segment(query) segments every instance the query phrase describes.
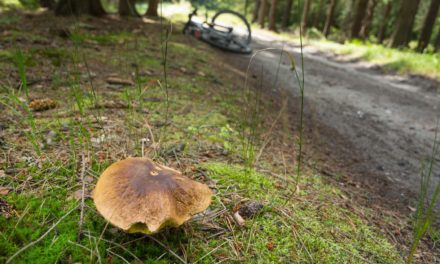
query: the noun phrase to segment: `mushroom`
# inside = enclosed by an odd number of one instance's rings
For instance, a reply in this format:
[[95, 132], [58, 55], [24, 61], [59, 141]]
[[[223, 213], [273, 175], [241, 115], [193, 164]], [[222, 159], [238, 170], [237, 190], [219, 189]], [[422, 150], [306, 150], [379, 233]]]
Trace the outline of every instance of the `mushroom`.
[[158, 165], [146, 158], [127, 158], [111, 165], [101, 175], [93, 192], [93, 198], [98, 211], [107, 220], [112, 224], [130, 233], [138, 232], [148, 234], [156, 233], [165, 226], [177, 227], [190, 219], [192, 215], [203, 211], [210, 205], [212, 192], [207, 185], [192, 180], [184, 176], [179, 172], [166, 166]]

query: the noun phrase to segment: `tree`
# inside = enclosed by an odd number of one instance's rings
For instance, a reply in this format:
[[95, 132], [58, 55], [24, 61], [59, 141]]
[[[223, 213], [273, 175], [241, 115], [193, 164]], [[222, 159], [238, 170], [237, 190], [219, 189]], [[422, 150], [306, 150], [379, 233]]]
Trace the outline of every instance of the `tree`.
[[366, 14], [366, 10], [368, 5], [369, 0], [358, 0], [355, 10], [353, 21], [353, 23], [351, 27], [350, 38], [359, 38], [362, 25], [362, 21], [363, 21]]
[[381, 44], [382, 44], [386, 34], [386, 31], [390, 14], [391, 14], [392, 8], [392, 2], [393, 1], [389, 0], [386, 5], [384, 9], [383, 16], [381, 20], [381, 22], [378, 34], [378, 43]]
[[307, 21], [310, 8], [311, 2], [311, 0], [305, 0], [304, 3], [302, 18], [302, 24], [301, 22], [302, 32], [305, 33], [308, 25], [307, 26]]
[[320, 28], [323, 14], [323, 12], [325, 4], [324, 5], [325, 0], [320, 0], [319, 4], [317, 8], [317, 11], [314, 17], [313, 22], [313, 26], [316, 28]]
[[436, 40], [434, 45], [435, 49], [435, 50], [437, 53], [440, 49], [440, 29], [439, 27], [439, 32], [437, 34]]
[[440, 4], [440, 0], [431, 0], [431, 1], [428, 12], [425, 19], [421, 33], [419, 39], [417, 49], [417, 51], [422, 52], [423, 52], [428, 45], [430, 41], [432, 32], [436, 19]]
[[273, 31], [277, 31], [276, 26], [276, 16], [277, 0], [272, 0], [269, 14], [269, 30]]
[[408, 42], [410, 41], [410, 37], [420, 0], [402, 0], [399, 12], [397, 18], [395, 29], [391, 39], [390, 46], [394, 48], [407, 46]]
[[256, 0], [255, 3], [255, 7], [253, 13], [252, 19], [252, 23], [253, 23], [257, 22], [258, 18], [259, 12], [261, 1], [262, 0]]
[[154, 17], [158, 17], [158, 8], [160, 0], [149, 0], [148, 9], [146, 15], [149, 16]]
[[325, 37], [328, 37], [331, 28], [332, 22], [333, 17], [336, 5], [336, 0], [331, 0], [331, 1], [328, 7], [326, 19], [324, 28], [323, 33]]
[[38, 2], [41, 7], [52, 9], [54, 8], [56, 3], [55, 4], [55, 0], [39, 0]]
[[97, 16], [101, 16], [107, 14], [101, 4], [100, 0], [59, 0], [55, 8], [55, 14], [59, 16], [81, 15], [86, 14]]
[[259, 23], [261, 28], [264, 28], [265, 24], [265, 20], [267, 13], [267, 0], [261, 0], [259, 11], [258, 18], [258, 23]]
[[378, 3], [378, 0], [371, 0], [369, 3], [366, 16], [364, 18], [360, 32], [360, 36], [364, 39], [367, 39], [369, 34], [369, 30], [373, 19], [375, 9]]
[[136, 0], [119, 0], [118, 11], [119, 15], [122, 16], [134, 16], [132, 17], [138, 16], [138, 14], [135, 8], [135, 6]]
[[281, 27], [285, 30], [289, 25], [290, 21], [290, 17], [292, 8], [293, 0], [287, 0], [287, 5], [283, 15]]

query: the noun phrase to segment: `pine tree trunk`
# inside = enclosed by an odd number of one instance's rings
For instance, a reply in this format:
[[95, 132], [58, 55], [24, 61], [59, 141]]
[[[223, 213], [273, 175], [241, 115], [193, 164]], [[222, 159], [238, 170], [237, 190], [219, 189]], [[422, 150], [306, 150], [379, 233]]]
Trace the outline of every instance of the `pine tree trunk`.
[[135, 4], [136, 0], [119, 0], [118, 12], [120, 16], [130, 16], [134, 17], [139, 16], [135, 8]]
[[55, 8], [55, 13], [57, 16], [86, 15], [101, 16], [107, 14], [102, 6], [100, 0], [59, 0]]
[[269, 30], [277, 32], [276, 25], [276, 16], [277, 0], [272, 0], [269, 14]]
[[265, 24], [265, 20], [267, 12], [267, 0], [261, 0], [259, 11], [258, 18], [258, 22], [261, 28], [264, 28]]
[[386, 31], [390, 14], [391, 14], [392, 7], [392, 3], [390, 0], [385, 7], [383, 14], [382, 21], [381, 19], [381, 24], [378, 35], [378, 43], [381, 44], [383, 43], [386, 33]]
[[149, 0], [148, 9], [146, 15], [152, 17], [157, 17], [159, 16], [158, 12], [158, 8], [160, 0]]
[[401, 3], [399, 14], [398, 14], [394, 33], [393, 33], [391, 42], [390, 46], [394, 48], [401, 47], [405, 47], [409, 43], [415, 18], [419, 4], [420, 0], [402, 0]]
[[253, 23], [257, 22], [258, 18], [259, 11], [261, 2], [261, 0], [256, 0], [255, 3], [255, 7], [253, 13], [252, 19], [252, 23]]
[[320, 27], [322, 23], [323, 12], [325, 4], [324, 1], [326, 0], [320, 0], [317, 13], [315, 14], [314, 19], [312, 25], [316, 28], [320, 28]]
[[40, 6], [46, 8], [50, 9], [52, 10], [55, 6], [55, 0], [40, 0], [38, 1]]
[[311, 0], [305, 0], [304, 3], [302, 18], [302, 22], [301, 25], [302, 29], [302, 33], [305, 34], [307, 29], [307, 23], [308, 15], [310, 10]]
[[282, 23], [282, 29], [284, 30], [288, 28], [290, 21], [290, 17], [292, 8], [293, 0], [288, 0], [287, 3], [286, 9], [284, 11]]
[[369, 0], [359, 0], [355, 8], [355, 10], [353, 22], [351, 29], [350, 38], [359, 38], [361, 29], [362, 23], [363, 20], [366, 15], [366, 11], [368, 4]]
[[326, 20], [323, 32], [324, 36], [327, 38], [330, 32], [332, 21], [336, 5], [336, 0], [331, 0], [330, 4], [328, 8], [327, 13]]
[[431, 3], [427, 14], [425, 19], [418, 43], [417, 51], [422, 52], [423, 52], [428, 45], [430, 41], [432, 32], [436, 19], [437, 15], [440, 5], [440, 0], [431, 0]]
[[434, 45], [435, 51], [436, 52], [440, 51], [440, 29], [439, 27], [439, 32], [437, 34], [436, 40]]
[[368, 6], [368, 8], [366, 16], [364, 18], [360, 32], [360, 36], [364, 39], [367, 39], [369, 34], [369, 30], [373, 19], [375, 9], [377, 5], [378, 1], [379, 0], [371, 0]]
[[350, 0], [348, 6], [349, 4], [349, 9], [347, 13], [347, 14], [343, 20], [343, 23], [342, 28], [345, 33], [346, 31], [348, 36], [349, 35], [351, 31], [351, 28], [353, 23], [356, 0]]

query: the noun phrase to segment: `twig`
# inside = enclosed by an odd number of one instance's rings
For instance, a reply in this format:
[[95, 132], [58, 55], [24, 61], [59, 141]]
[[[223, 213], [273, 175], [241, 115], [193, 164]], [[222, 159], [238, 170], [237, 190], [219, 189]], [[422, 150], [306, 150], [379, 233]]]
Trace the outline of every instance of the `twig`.
[[85, 197], [85, 183], [84, 179], [85, 167], [85, 158], [84, 154], [81, 154], [82, 162], [81, 170], [80, 175], [81, 180], [82, 184], [81, 200], [80, 207], [80, 216], [78, 232], [77, 237], [77, 242], [79, 242], [81, 237], [83, 222], [84, 224], [84, 217]]
[[215, 248], [210, 251], [206, 254], [194, 262], [193, 264], [196, 264], [197, 263], [206, 257], [210, 255], [221, 247], [225, 244], [229, 242], [228, 240], [224, 242]]
[[131, 263], [120, 255], [114, 252], [109, 249], [107, 249], [107, 253], [108, 252], [116, 256], [122, 260], [126, 263], [130, 264]]
[[154, 241], [164, 248], [172, 255], [178, 259], [181, 263], [185, 263], [186, 264], [187, 262], [174, 252], [167, 246], [161, 242], [157, 239], [150, 235], [146, 235], [146, 237], [147, 237]]
[[117, 247], [118, 247], [126, 252], [130, 255], [136, 260], [140, 262], [142, 261], [133, 253], [127, 249], [127, 248], [120, 244], [103, 238], [99, 238], [91, 235], [90, 234], [86, 234], [84, 235], [90, 238], [97, 239], [98, 239], [98, 244], [101, 240], [103, 241], [111, 244]]
[[63, 216], [47, 230], [44, 234], [34, 241], [28, 244], [19, 250], [10, 257], [6, 262], [6, 264], [11, 263], [12, 260], [24, 251], [33, 246], [42, 240], [59, 224], [69, 215], [75, 210], [78, 208], [78, 205], [77, 205], [69, 211]]

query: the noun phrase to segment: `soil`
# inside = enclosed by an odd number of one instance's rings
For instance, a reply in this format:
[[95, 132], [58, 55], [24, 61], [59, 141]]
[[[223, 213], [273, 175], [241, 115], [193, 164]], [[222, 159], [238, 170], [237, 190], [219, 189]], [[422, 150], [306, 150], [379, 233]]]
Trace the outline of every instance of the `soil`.
[[[440, 94], [437, 87], [438, 81], [412, 76], [398, 76], [386, 75], [375, 67], [360, 67], [358, 63], [339, 61], [331, 58], [330, 54], [317, 53], [305, 48], [304, 52], [305, 96], [306, 148], [307, 156], [313, 158], [323, 172], [333, 177], [343, 185], [348, 183], [366, 190], [364, 199], [369, 203], [376, 201], [406, 214], [412, 212], [419, 188], [421, 162], [431, 154], [436, 128], [436, 122], [440, 115]], [[254, 37], [253, 47], [255, 51], [267, 48], [275, 48], [279, 50], [270, 50], [258, 53], [252, 60], [248, 76], [252, 76], [255, 81], [263, 85], [264, 89], [279, 98], [285, 98], [286, 90], [290, 98], [289, 108], [294, 112], [298, 112], [299, 100], [299, 87], [286, 53], [280, 58], [280, 48], [294, 55], [300, 75], [300, 49], [297, 45], [266, 36], [262, 38]], [[224, 53], [225, 61], [245, 74], [252, 55], [235, 55]], [[432, 187], [440, 178], [440, 168], [437, 163], [434, 170]], [[338, 175], [348, 175], [340, 182]]]

